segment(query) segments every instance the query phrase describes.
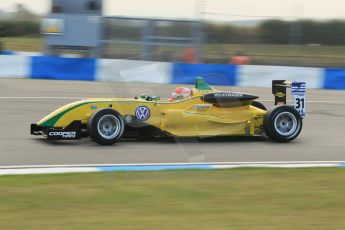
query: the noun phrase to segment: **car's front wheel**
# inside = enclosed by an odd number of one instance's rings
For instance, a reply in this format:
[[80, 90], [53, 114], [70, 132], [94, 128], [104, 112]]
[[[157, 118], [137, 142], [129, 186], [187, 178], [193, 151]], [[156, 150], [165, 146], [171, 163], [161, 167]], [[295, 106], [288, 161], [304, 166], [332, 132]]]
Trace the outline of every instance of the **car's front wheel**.
[[265, 115], [264, 122], [264, 128], [266, 135], [275, 141], [280, 142], [288, 142], [296, 138], [300, 133], [302, 129], [302, 118], [296, 109], [290, 106], [285, 105], [279, 106], [270, 111]]
[[120, 140], [124, 132], [125, 127], [123, 119], [118, 112], [112, 109], [104, 109], [96, 112], [92, 115], [88, 121], [87, 127], [89, 136], [97, 143], [101, 145], [112, 145]]

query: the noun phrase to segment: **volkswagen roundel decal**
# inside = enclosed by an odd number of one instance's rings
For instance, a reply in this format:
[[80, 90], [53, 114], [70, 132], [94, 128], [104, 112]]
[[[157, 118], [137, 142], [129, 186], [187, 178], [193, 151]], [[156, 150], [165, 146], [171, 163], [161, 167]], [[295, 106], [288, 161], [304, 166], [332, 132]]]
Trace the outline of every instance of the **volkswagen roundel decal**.
[[149, 119], [151, 114], [150, 115], [150, 111], [149, 108], [144, 106], [141, 106], [137, 108], [135, 112], [136, 118], [141, 121], [145, 121]]

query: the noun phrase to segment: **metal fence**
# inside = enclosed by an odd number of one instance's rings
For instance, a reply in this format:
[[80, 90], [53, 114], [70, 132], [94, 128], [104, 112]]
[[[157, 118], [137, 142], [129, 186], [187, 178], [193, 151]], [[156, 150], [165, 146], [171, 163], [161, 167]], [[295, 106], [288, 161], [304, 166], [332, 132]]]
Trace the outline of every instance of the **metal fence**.
[[103, 30], [102, 39], [100, 42], [102, 56], [109, 58], [121, 58], [130, 59], [172, 61], [177, 61], [181, 60], [184, 52], [184, 48], [193, 48], [196, 52], [196, 60], [200, 62], [202, 49], [202, 23], [199, 21], [175, 20], [167, 19], [150, 19], [138, 18], [116, 17], [103, 17], [102, 20]]

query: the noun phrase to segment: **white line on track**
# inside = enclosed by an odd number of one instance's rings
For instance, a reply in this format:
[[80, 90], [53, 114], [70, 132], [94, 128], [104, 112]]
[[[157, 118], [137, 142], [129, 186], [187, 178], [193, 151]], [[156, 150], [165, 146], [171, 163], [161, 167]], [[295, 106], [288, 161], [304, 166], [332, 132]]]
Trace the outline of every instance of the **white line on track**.
[[208, 162], [204, 162], [182, 163], [143, 163], [121, 164], [82, 164], [60, 165], [34, 165], [4, 166], [0, 166], [0, 169], [12, 169], [35, 168], [67, 168], [72, 167], [72, 168], [76, 167], [80, 168], [87, 167], [98, 167], [119, 166], [155, 166], [168, 165], [166, 166], [173, 165], [182, 165], [186, 166], [191, 165], [220, 165], [218, 166], [227, 165], [254, 165], [252, 164], [259, 165], [272, 164], [276, 165], [299, 164], [303, 165], [310, 164], [341, 164], [345, 163], [345, 159], [344, 161], [283, 161], [261, 162]]
[[[42, 99], [46, 99], [63, 100], [81, 100], [85, 98], [79, 97], [0, 97], [0, 101], [2, 99], [25, 99], [29, 100]], [[332, 104], [345, 104], [345, 101], [307, 101], [307, 103], [315, 103]], [[258, 101], [265, 102], [274, 102], [274, 100], [260, 100]], [[107, 98], [113, 98], [111, 97], [104, 97]], [[88, 96], [87, 98], [89, 98]]]

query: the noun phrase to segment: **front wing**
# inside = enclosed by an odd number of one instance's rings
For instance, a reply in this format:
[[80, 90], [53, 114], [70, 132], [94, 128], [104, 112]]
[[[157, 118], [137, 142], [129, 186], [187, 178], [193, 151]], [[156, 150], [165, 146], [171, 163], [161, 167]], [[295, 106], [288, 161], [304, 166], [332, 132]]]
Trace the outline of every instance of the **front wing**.
[[73, 121], [71, 124], [64, 128], [48, 128], [39, 126], [36, 124], [31, 124], [31, 134], [34, 135], [42, 135], [46, 136], [48, 140], [80, 140], [82, 137], [82, 126], [81, 121]]

